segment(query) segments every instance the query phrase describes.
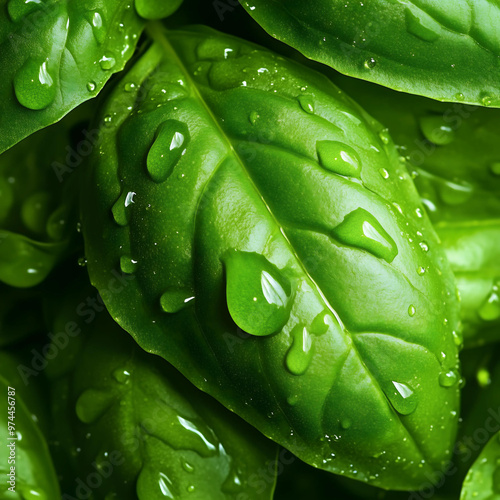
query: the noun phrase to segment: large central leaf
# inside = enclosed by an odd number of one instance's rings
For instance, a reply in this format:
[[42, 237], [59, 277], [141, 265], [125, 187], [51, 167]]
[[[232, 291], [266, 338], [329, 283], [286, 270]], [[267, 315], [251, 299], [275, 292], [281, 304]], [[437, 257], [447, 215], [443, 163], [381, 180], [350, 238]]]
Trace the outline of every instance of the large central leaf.
[[147, 350], [159, 354], [179, 368], [189, 379], [271, 437], [313, 465], [389, 488], [416, 488], [434, 469], [443, 467], [453, 439], [457, 417], [458, 393], [457, 353], [453, 336], [457, 323], [457, 306], [452, 276], [416, 192], [385, 130], [321, 75], [241, 40], [202, 30], [165, 34], [158, 30], [155, 43], [120, 83], [102, 110], [105, 124], [83, 194], [83, 227], [90, 275], [114, 318]]

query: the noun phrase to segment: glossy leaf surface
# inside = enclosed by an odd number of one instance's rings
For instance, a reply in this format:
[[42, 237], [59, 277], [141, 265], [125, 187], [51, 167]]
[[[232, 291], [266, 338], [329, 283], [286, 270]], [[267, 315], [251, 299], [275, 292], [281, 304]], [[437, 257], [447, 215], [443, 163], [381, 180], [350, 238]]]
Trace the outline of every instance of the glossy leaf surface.
[[[162, 500], [166, 498], [201, 500], [271, 499], [275, 481], [275, 461], [277, 446], [213, 399], [197, 389], [164, 360], [143, 351], [128, 334], [119, 328], [97, 302], [91, 308], [83, 299], [85, 292], [63, 300], [63, 307], [56, 319], [57, 324], [75, 322], [80, 330], [79, 336], [69, 339], [71, 344], [61, 352], [62, 360], [52, 364], [49, 372], [52, 380], [59, 379], [53, 387], [64, 388], [63, 379], [69, 379], [66, 407], [61, 420], [72, 424], [73, 443], [66, 442], [66, 453], [71, 444], [77, 477], [88, 478], [97, 471], [102, 477], [98, 488], [89, 480], [86, 485], [96, 498], [114, 498], [137, 500]], [[86, 491], [74, 477], [67, 487], [68, 495], [77, 496]], [[87, 287], [88, 298], [96, 293]], [[95, 316], [88, 322], [90, 310]], [[76, 304], [84, 304], [79, 308], [75, 314]]]
[[446, 101], [466, 102], [473, 104], [500, 106], [499, 66], [500, 54], [500, 40], [498, 29], [500, 18], [500, 4], [487, 0], [459, 1], [417, 0], [411, 1], [389, 0], [368, 1], [322, 0], [314, 1], [314, 8], [307, 2], [300, 0], [239, 0], [247, 11], [269, 34], [295, 48], [309, 58], [328, 65], [344, 74], [381, 84], [393, 89]]
[[446, 104], [419, 97], [404, 95], [367, 83], [336, 76], [336, 81], [355, 98], [374, 116], [387, 126], [394, 138], [420, 193], [424, 205], [441, 239], [456, 278], [461, 297], [461, 310], [465, 345], [471, 347], [500, 339], [500, 296], [498, 292], [500, 277], [500, 161], [498, 146], [498, 131], [500, 127], [500, 111], [459, 104]]
[[67, 113], [83, 102], [95, 96], [114, 73], [121, 70], [133, 53], [144, 23], [133, 8], [133, 2], [122, 0], [73, 1], [45, 0], [32, 1], [18, 0], [2, 0], [0, 4], [2, 12], [0, 23], [0, 65], [2, 72], [0, 83], [0, 153], [30, 134], [59, 120]]
[[416, 215], [421, 202], [385, 131], [324, 77], [251, 44], [208, 30], [166, 34], [154, 32], [158, 40], [130, 71], [111, 96], [103, 113], [112, 117], [106, 135], [92, 159], [88, 180], [83, 193], [83, 224], [89, 273], [114, 318], [147, 350], [162, 355], [194, 382], [265, 433], [315, 466], [388, 487], [403, 489], [419, 486], [426, 471], [444, 465], [454, 433], [458, 406], [457, 348], [453, 339], [458, 310], [452, 276], [427, 218]]

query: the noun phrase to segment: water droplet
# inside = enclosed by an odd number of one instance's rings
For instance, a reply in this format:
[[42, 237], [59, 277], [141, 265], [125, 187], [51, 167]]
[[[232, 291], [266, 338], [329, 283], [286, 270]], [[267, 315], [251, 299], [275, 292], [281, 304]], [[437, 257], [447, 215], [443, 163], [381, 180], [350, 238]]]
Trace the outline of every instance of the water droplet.
[[466, 202], [471, 196], [473, 191], [471, 185], [459, 184], [448, 181], [441, 185], [439, 191], [442, 201], [449, 205], [458, 205]]
[[257, 111], [252, 111], [249, 116], [249, 120], [252, 125], [256, 125], [255, 124], [260, 117], [260, 116]]
[[298, 101], [300, 105], [301, 108], [305, 111], [310, 114], [314, 114], [314, 102], [312, 96], [308, 95], [302, 95], [298, 97]]
[[459, 93], [455, 94], [455, 99], [458, 101], [463, 101], [465, 99], [465, 95], [462, 93]]
[[137, 88], [135, 84], [131, 82], [127, 82], [124, 86], [124, 90], [127, 92], [132, 92], [136, 90], [137, 90]]
[[304, 325], [298, 324], [293, 329], [291, 333], [292, 340], [292, 344], [287, 353], [285, 361], [288, 370], [294, 375], [303, 375], [309, 366], [311, 361], [313, 352], [312, 349], [312, 338]]
[[416, 210], [415, 211], [418, 218], [423, 218], [423, 212], [421, 208], [416, 208]]
[[393, 202], [392, 204], [397, 210], [401, 215], [403, 215], [403, 211], [401, 207], [397, 202]]
[[439, 376], [439, 384], [443, 387], [448, 388], [453, 386], [458, 382], [459, 378], [458, 373], [454, 370], [448, 370], [450, 371], [442, 372]]
[[390, 141], [390, 134], [388, 129], [387, 128], [382, 130], [379, 133], [379, 137], [382, 142], [384, 145], [388, 145]]
[[239, 475], [237, 470], [232, 466], [227, 476], [221, 487], [222, 492], [226, 493], [226, 494], [231, 496], [236, 495], [241, 491], [242, 487], [242, 481]]
[[492, 163], [490, 166], [490, 172], [495, 176], [500, 176], [500, 161], [499, 161]]
[[87, 259], [84, 257], [80, 257], [79, 259], [78, 257], [77, 263], [79, 267], [86, 267], [87, 263]]
[[174, 500], [175, 498], [173, 491], [173, 484], [169, 477], [165, 474], [161, 472], [159, 472], [158, 486], [163, 497], [168, 498]]
[[168, 120], [161, 124], [158, 128], [155, 135], [155, 140], [148, 153], [147, 160], [147, 170], [152, 180], [157, 183], [165, 182], [171, 174], [175, 166], [181, 158], [190, 140], [189, 133], [186, 125], [176, 120]]
[[244, 331], [252, 335], [261, 336], [271, 335], [282, 329], [289, 317], [289, 304], [291, 292], [291, 286], [289, 281], [277, 267], [259, 254], [235, 251], [227, 253], [224, 260], [226, 271], [226, 293], [228, 309], [234, 322]]
[[488, 369], [484, 368], [480, 368], [477, 372], [476, 377], [478, 383], [480, 387], [484, 388], [491, 384], [491, 375]]
[[320, 336], [327, 332], [330, 327], [334, 322], [334, 321], [329, 310], [324, 310], [316, 316], [313, 320], [309, 329], [310, 333]]
[[444, 146], [452, 143], [455, 139], [455, 130], [448, 124], [444, 120], [443, 115], [438, 115], [434, 116], [427, 116], [420, 119], [420, 127], [423, 134], [429, 141], [439, 146]]
[[194, 466], [187, 462], [183, 462], [182, 465], [183, 469], [187, 472], [191, 473], [194, 472]]
[[479, 316], [485, 321], [492, 321], [497, 320], [500, 316], [500, 299], [497, 293], [492, 291], [478, 311]]
[[120, 259], [120, 268], [123, 273], [128, 274], [133, 274], [135, 271], [137, 267], [137, 261], [133, 259], [129, 256], [122, 256]]
[[440, 28], [439, 24], [430, 17], [422, 12], [412, 12], [409, 8], [405, 8], [405, 18], [407, 31], [422, 40], [428, 42], [434, 42], [440, 38], [440, 33], [439, 35]]
[[365, 59], [364, 65], [366, 69], [372, 69], [376, 66], [377, 62], [373, 57], [370, 58], [366, 60]]
[[425, 241], [421, 241], [419, 244], [419, 245], [422, 250], [422, 252], [428, 252], [429, 250], [429, 246]]
[[463, 338], [462, 334], [454, 330], [453, 329], [452, 334], [453, 340], [455, 345], [459, 347], [463, 344]]
[[48, 500], [45, 491], [38, 488], [33, 488], [30, 486], [21, 485], [19, 489], [21, 496], [22, 500]]
[[111, 209], [113, 217], [116, 223], [121, 226], [126, 226], [129, 222], [129, 214], [126, 209], [134, 203], [134, 197], [136, 193], [131, 191], [124, 190], [120, 196]]
[[92, 389], [87, 389], [81, 394], [76, 403], [76, 413], [79, 419], [84, 423], [93, 423], [105, 413], [115, 399], [113, 395], [104, 391]]
[[96, 86], [95, 82], [91, 81], [87, 83], [87, 89], [89, 92], [93, 92], [96, 88]]
[[101, 69], [106, 71], [111, 69], [115, 66], [116, 62], [116, 61], [113, 55], [109, 54], [105, 54], [99, 61]]
[[187, 306], [194, 298], [193, 294], [187, 290], [171, 289], [173, 290], [168, 290], [163, 293], [160, 298], [160, 305], [163, 311], [167, 313], [175, 313], [181, 310]]
[[124, 368], [119, 368], [113, 371], [113, 377], [118, 383], [123, 384], [128, 383], [130, 379], [130, 372]]
[[375, 218], [368, 212], [362, 208], [358, 208], [346, 216], [341, 224], [338, 225], [333, 231], [333, 236], [343, 243], [358, 247], [372, 253], [377, 257], [382, 258], [388, 262], [392, 262], [398, 253], [396, 243]]
[[402, 415], [409, 415], [414, 412], [418, 404], [418, 400], [413, 390], [406, 384], [394, 381], [383, 384], [383, 390], [395, 410]]
[[9, 0], [7, 7], [9, 15], [13, 22], [17, 22], [21, 20], [41, 6], [43, 6], [42, 0]]
[[350, 147], [340, 142], [332, 141], [318, 141], [316, 145], [320, 164], [326, 169], [341, 175], [360, 178], [360, 167], [361, 163], [358, 154]]
[[384, 168], [380, 168], [379, 171], [380, 175], [385, 179], [388, 179], [390, 175], [388, 171]]
[[488, 94], [483, 94], [485, 95], [481, 95], [481, 101], [482, 105], [487, 107], [491, 105], [493, 101], [492, 97]]
[[[98, 44], [101, 45], [105, 41], [107, 33], [106, 28], [101, 13], [95, 11], [92, 16], [90, 21], [92, 28], [93, 34]], [[109, 67], [105, 69], [110, 69]]]
[[298, 402], [299, 400], [299, 396], [296, 394], [294, 394], [287, 397], [287, 403], [291, 406], [295, 406]]
[[219, 454], [219, 444], [213, 432], [207, 425], [200, 421], [198, 424], [191, 420], [177, 416], [177, 422], [174, 421], [170, 427], [166, 432], [171, 432], [165, 441], [170, 442], [173, 448], [191, 449], [203, 457], [211, 457]]
[[416, 313], [416, 309], [414, 305], [410, 305], [408, 309], [408, 313], [410, 317], [414, 317]]
[[34, 110], [40, 110], [46, 108], [54, 101], [56, 94], [56, 87], [53, 79], [49, 72], [48, 65], [48, 59], [42, 62], [38, 62], [30, 57], [14, 77], [14, 90], [19, 103], [28, 108]]
[[426, 271], [425, 267], [421, 266], [419, 266], [417, 270], [418, 275], [422, 276], [423, 275], [424, 275]]
[[228, 46], [226, 42], [216, 38], [211, 37], [204, 40], [198, 45], [197, 50], [197, 56], [199, 60], [205, 60], [218, 61], [227, 59], [233, 57], [237, 56], [237, 49]]

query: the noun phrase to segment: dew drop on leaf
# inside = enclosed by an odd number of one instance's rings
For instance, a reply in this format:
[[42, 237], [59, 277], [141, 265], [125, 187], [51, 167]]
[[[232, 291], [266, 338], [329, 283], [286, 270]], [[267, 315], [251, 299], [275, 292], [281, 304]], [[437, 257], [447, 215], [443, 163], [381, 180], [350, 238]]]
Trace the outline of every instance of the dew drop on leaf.
[[243, 484], [239, 474], [237, 470], [232, 466], [224, 482], [221, 487], [222, 492], [226, 494], [231, 496], [236, 495], [241, 491]]
[[452, 143], [455, 139], [455, 130], [448, 124], [444, 122], [443, 118], [440, 114], [439, 116], [426, 116], [420, 119], [420, 127], [423, 134], [427, 140], [439, 146], [444, 146]]
[[270, 335], [281, 330], [288, 320], [289, 314], [289, 304], [291, 293], [291, 286], [289, 281], [278, 268], [261, 255], [254, 253], [231, 251], [226, 254], [224, 260], [226, 271], [226, 295], [229, 312], [234, 322], [244, 331], [252, 335], [261, 336]]
[[313, 350], [312, 349], [312, 338], [304, 325], [298, 324], [293, 329], [291, 333], [292, 340], [292, 344], [286, 355], [285, 362], [287, 369], [294, 375], [298, 376], [304, 374], [307, 370], [312, 359]]
[[84, 423], [92, 423], [102, 416], [113, 402], [114, 398], [112, 394], [104, 391], [93, 389], [87, 389], [81, 394], [76, 403], [76, 413], [79, 419]]
[[118, 368], [113, 371], [113, 377], [118, 383], [123, 384], [127, 383], [130, 379], [130, 372], [124, 368]]
[[113, 55], [109, 54], [106, 54], [102, 56], [102, 57], [99, 61], [100, 66], [102, 70], [106, 70], [104, 71], [110, 70], [115, 66], [116, 62], [116, 61]]
[[32, 12], [43, 6], [42, 0], [9, 0], [7, 5], [7, 9], [12, 21], [16, 22], [24, 18]]
[[302, 95], [298, 97], [298, 101], [301, 108], [305, 111], [310, 114], [314, 114], [314, 102], [312, 96], [308, 95]]
[[49, 500], [45, 493], [46, 492], [39, 488], [33, 488], [30, 486], [20, 485], [19, 490], [22, 500]]
[[318, 141], [316, 145], [320, 165], [326, 169], [341, 175], [351, 177], [360, 177], [360, 169], [361, 163], [358, 155], [352, 148], [340, 142], [332, 141]]
[[379, 173], [383, 179], [387, 180], [390, 176], [389, 172], [384, 168], [380, 168], [379, 171]]
[[484, 388], [491, 384], [491, 375], [488, 369], [484, 368], [480, 368], [477, 372], [476, 374], [476, 378], [478, 383], [480, 387]]
[[185, 151], [190, 139], [186, 125], [176, 120], [167, 120], [159, 126], [156, 132], [154, 142], [148, 153], [147, 160], [147, 170], [152, 180], [157, 183], [161, 183], [168, 179], [177, 163], [178, 163]]
[[365, 59], [364, 65], [366, 69], [372, 69], [376, 66], [377, 62], [373, 57], [370, 58], [366, 60]]
[[236, 55], [237, 51], [233, 48], [227, 46], [227, 42], [222, 41], [216, 38], [207, 38], [200, 43], [197, 48], [197, 58], [200, 60], [210, 60], [214, 61], [227, 59]]
[[111, 209], [113, 217], [116, 223], [121, 226], [126, 226], [129, 222], [129, 211], [127, 210], [134, 202], [134, 197], [136, 193], [131, 191], [124, 190], [120, 196]]
[[127, 92], [132, 92], [136, 90], [136, 86], [135, 84], [131, 82], [126, 82], [124, 86], [124, 90]]
[[440, 188], [439, 194], [443, 202], [449, 205], [458, 205], [464, 203], [471, 197], [472, 193], [472, 187], [468, 185], [449, 182], [445, 182]]
[[257, 111], [252, 111], [249, 116], [249, 120], [252, 125], [256, 125], [255, 124], [260, 117]]
[[479, 316], [485, 321], [490, 321], [497, 320], [500, 316], [500, 299], [497, 293], [494, 291], [491, 292], [478, 311]]
[[135, 271], [137, 267], [137, 261], [133, 259], [129, 256], [125, 255], [120, 257], [120, 268], [123, 273], [128, 274], [133, 274]]
[[392, 262], [398, 253], [396, 244], [389, 234], [385, 230], [373, 215], [360, 207], [347, 215], [342, 222], [332, 232], [334, 237], [342, 243], [363, 249], [388, 262]]
[[389, 144], [390, 140], [390, 136], [389, 131], [387, 128], [382, 130], [379, 133], [379, 137], [383, 144], [385, 145]]
[[415, 316], [416, 312], [416, 308], [412, 305], [410, 305], [408, 309], [408, 313], [410, 317], [411, 317]]
[[383, 390], [395, 410], [402, 415], [409, 415], [414, 412], [418, 404], [418, 400], [416, 395], [412, 389], [406, 384], [392, 380], [391, 382], [383, 384]]
[[172, 289], [173, 290], [168, 290], [163, 293], [160, 298], [160, 305], [162, 310], [167, 313], [175, 313], [179, 311], [188, 306], [191, 301], [194, 300], [194, 296], [190, 292], [186, 290]]
[[20, 104], [29, 109], [36, 110], [40, 110], [46, 108], [54, 101], [56, 94], [56, 87], [48, 68], [48, 59], [40, 63], [30, 57], [14, 77], [14, 88], [16, 96]]
[[106, 27], [102, 16], [100, 12], [96, 11], [91, 14], [90, 20], [89, 20], [92, 27], [93, 34], [96, 41], [100, 45], [105, 41], [107, 33]]
[[405, 15], [406, 27], [408, 32], [426, 42], [434, 42], [440, 38], [440, 34], [436, 30], [440, 28], [436, 21], [433, 20], [422, 12], [412, 12], [409, 8], [405, 8]]
[[459, 379], [458, 373], [454, 370], [449, 370], [441, 373], [440, 372], [439, 379], [439, 383], [442, 387], [449, 388], [455, 386]]
[[89, 92], [93, 92], [96, 88], [96, 86], [95, 82], [91, 81], [87, 83], [87, 89]]
[[309, 328], [310, 333], [320, 336], [327, 332], [330, 327], [330, 325], [334, 323], [334, 321], [329, 310], [324, 310], [315, 317], [312, 322]]

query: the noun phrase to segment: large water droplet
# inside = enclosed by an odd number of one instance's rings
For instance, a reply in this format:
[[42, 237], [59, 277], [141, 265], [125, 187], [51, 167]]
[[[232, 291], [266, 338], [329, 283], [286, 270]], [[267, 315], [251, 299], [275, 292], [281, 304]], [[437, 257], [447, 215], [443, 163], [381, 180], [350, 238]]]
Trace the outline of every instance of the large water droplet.
[[163, 311], [167, 313], [175, 313], [186, 307], [193, 299], [194, 301], [194, 296], [187, 290], [172, 289], [166, 291], [161, 295], [160, 300], [160, 305]]
[[479, 316], [485, 321], [492, 321], [497, 320], [500, 316], [500, 299], [497, 293], [494, 291], [492, 291], [478, 311]]
[[341, 242], [345, 244], [358, 247], [367, 251], [380, 258], [382, 258], [388, 262], [392, 262], [398, 253], [396, 243], [375, 218], [368, 212], [362, 208], [358, 208], [346, 216], [341, 224], [338, 225], [333, 231], [333, 235]]
[[285, 361], [286, 366], [291, 373], [298, 376], [304, 374], [309, 366], [313, 355], [312, 344], [312, 338], [304, 325], [298, 324], [293, 329], [291, 333], [292, 340], [292, 344], [287, 353]]
[[416, 395], [412, 389], [406, 384], [394, 381], [383, 384], [383, 390], [395, 410], [402, 415], [409, 415], [414, 412], [418, 404], [418, 400]]
[[48, 68], [48, 59], [42, 62], [29, 58], [14, 77], [14, 88], [17, 99], [24, 107], [34, 110], [40, 110], [46, 108], [54, 101], [56, 94], [56, 87]]
[[116, 62], [115, 57], [111, 54], [104, 54], [100, 60], [99, 59], [100, 66], [102, 70], [110, 70], [115, 66]]
[[420, 119], [420, 124], [421, 130], [426, 139], [435, 144], [440, 146], [444, 146], [452, 143], [455, 139], [455, 130], [443, 120], [443, 116], [439, 115], [440, 116], [427, 116]]
[[87, 389], [81, 394], [76, 403], [76, 413], [79, 419], [84, 423], [92, 423], [102, 416], [114, 401], [114, 397], [109, 393], [104, 391], [92, 389]]
[[134, 203], [134, 197], [136, 193], [131, 191], [124, 190], [120, 196], [111, 209], [113, 217], [116, 223], [121, 226], [126, 226], [129, 222], [129, 211], [126, 209]]
[[352, 177], [360, 177], [360, 165], [361, 163], [358, 155], [352, 148], [340, 142], [332, 141], [317, 141], [317, 151], [320, 164], [325, 168], [341, 175]]
[[41, 6], [43, 6], [42, 0], [9, 0], [7, 7], [9, 15], [14, 22], [21, 20]]
[[309, 330], [312, 334], [320, 336], [327, 332], [330, 327], [334, 322], [334, 320], [329, 310], [324, 310], [315, 317], [310, 325]]
[[234, 321], [243, 331], [256, 336], [266, 336], [277, 332], [283, 328], [289, 318], [289, 304], [291, 292], [291, 286], [289, 281], [278, 268], [261, 255], [254, 253], [232, 251], [227, 254], [224, 259], [226, 270], [226, 293], [228, 309]]
[[137, 267], [137, 261], [133, 259], [129, 256], [122, 256], [120, 259], [120, 268], [123, 273], [128, 274], [133, 274], [135, 271]]
[[455, 370], [449, 370], [441, 373], [440, 372], [439, 379], [439, 383], [442, 387], [449, 388], [453, 386], [458, 382], [459, 378], [459, 376]]
[[314, 101], [312, 96], [308, 95], [302, 95], [298, 97], [298, 101], [300, 105], [301, 108], [305, 111], [310, 114], [314, 114]]
[[440, 35], [437, 31], [439, 28], [439, 24], [431, 18], [423, 13], [412, 12], [409, 8], [405, 8], [405, 18], [407, 30], [410, 33], [424, 41], [429, 42], [433, 42], [439, 39]]
[[147, 158], [147, 170], [152, 180], [157, 183], [164, 182], [171, 174], [174, 168], [184, 153], [189, 140], [189, 133], [186, 125], [176, 120], [168, 120], [160, 125], [156, 131], [155, 140], [149, 151]]

